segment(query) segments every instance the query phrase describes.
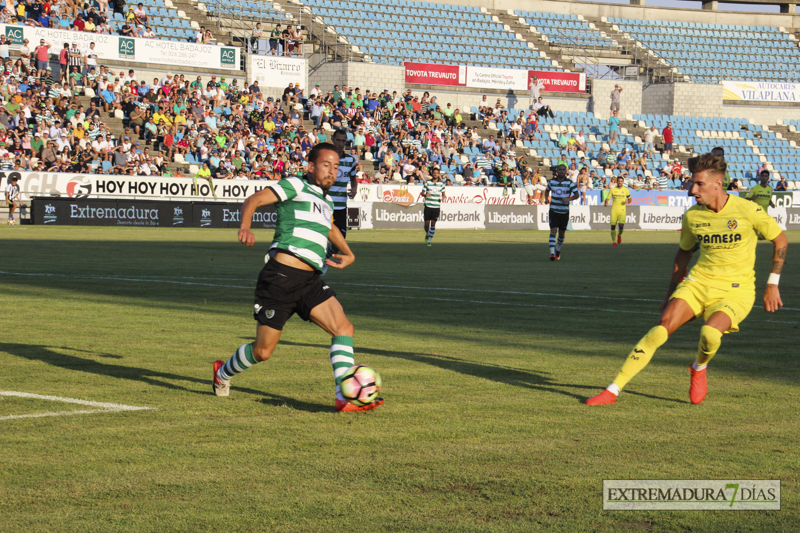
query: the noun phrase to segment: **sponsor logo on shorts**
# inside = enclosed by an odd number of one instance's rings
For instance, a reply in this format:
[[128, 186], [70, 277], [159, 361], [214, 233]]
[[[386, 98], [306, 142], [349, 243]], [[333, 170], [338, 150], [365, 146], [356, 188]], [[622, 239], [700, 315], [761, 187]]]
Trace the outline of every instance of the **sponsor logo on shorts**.
[[257, 315], [259, 313], [262, 308], [262, 306], [258, 304], [255, 304], [254, 307], [254, 311]]
[[738, 222], [734, 219], [727, 221], [727, 225], [728, 229], [733, 230], [735, 230], [738, 226]]

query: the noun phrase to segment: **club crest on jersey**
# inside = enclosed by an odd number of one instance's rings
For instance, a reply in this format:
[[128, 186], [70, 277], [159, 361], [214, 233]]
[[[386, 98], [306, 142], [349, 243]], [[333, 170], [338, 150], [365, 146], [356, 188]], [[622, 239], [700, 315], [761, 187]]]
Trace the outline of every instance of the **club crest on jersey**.
[[734, 219], [727, 221], [727, 225], [728, 229], [733, 230], [735, 230], [738, 226], [738, 222]]

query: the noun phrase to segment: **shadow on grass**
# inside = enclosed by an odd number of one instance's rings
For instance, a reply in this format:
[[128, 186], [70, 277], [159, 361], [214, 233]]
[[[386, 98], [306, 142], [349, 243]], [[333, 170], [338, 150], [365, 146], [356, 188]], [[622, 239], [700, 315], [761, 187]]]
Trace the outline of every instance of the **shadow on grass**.
[[[395, 358], [430, 365], [442, 369], [510, 385], [562, 395], [578, 400], [582, 403], [591, 397], [603, 390], [604, 386], [595, 386], [561, 383], [554, 380], [545, 373], [492, 364], [475, 362], [441, 355], [394, 351], [358, 346], [355, 354], [364, 354]], [[662, 397], [638, 392], [626, 391], [627, 394], [644, 397], [656, 400], [684, 404], [688, 404], [688, 401]], [[323, 345], [284, 341], [280, 344], [325, 349], [330, 347]], [[589, 395], [572, 392], [567, 389], [584, 389], [593, 392]]]
[[[95, 360], [62, 353], [55, 350], [63, 350], [91, 354], [98, 357], [114, 359], [123, 359], [117, 355], [83, 350], [66, 347], [53, 347], [38, 345], [0, 343], [0, 351], [33, 361], [38, 361], [60, 368], [103, 376], [141, 382], [152, 386], [206, 396], [213, 395], [209, 380], [205, 380], [176, 374], [156, 371], [150, 369], [99, 362]], [[251, 389], [233, 386], [234, 391], [263, 397], [260, 402], [267, 405], [284, 406], [300, 411], [315, 412], [333, 412], [333, 406], [306, 402], [293, 398]], [[175, 381], [204, 386], [207, 390], [203, 391], [168, 382]], [[210, 362], [207, 368], [211, 369]]]

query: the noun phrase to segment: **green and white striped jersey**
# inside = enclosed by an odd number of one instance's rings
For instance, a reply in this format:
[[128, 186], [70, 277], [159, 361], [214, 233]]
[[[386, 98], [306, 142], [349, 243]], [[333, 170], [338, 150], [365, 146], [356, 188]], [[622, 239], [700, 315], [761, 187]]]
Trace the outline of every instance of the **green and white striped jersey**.
[[440, 180], [437, 182], [430, 180], [425, 183], [423, 191], [426, 195], [424, 201], [424, 207], [440, 208], [445, 188], [445, 184]]
[[276, 204], [277, 220], [273, 243], [269, 248], [289, 252], [318, 270], [323, 269], [333, 211], [333, 202], [320, 187], [304, 179], [293, 177], [280, 180], [270, 187], [280, 201]]
[[556, 176], [547, 183], [547, 189], [551, 194], [551, 199], [550, 210], [562, 214], [569, 214], [569, 202], [564, 200], [574, 196], [580, 196], [576, 184], [566, 177], [561, 182]]
[[329, 189], [328, 194], [333, 202], [333, 210], [339, 210], [347, 208], [347, 189], [348, 185], [351, 181], [351, 177], [355, 176], [357, 172], [356, 166], [358, 162], [356, 158], [350, 155], [345, 155], [340, 158], [337, 178], [333, 186]]

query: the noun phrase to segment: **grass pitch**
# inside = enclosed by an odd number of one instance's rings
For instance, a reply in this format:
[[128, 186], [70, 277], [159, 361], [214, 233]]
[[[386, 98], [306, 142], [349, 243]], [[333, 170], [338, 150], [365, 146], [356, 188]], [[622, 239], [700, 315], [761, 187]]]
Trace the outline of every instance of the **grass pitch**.
[[[239, 345], [253, 338], [252, 291], [271, 233], [259, 230], [254, 249], [237, 244], [235, 230], [185, 230], [118, 228], [22, 227], [0, 228], [0, 365], [0, 389], [156, 409], [75, 414], [86, 406], [15, 397], [0, 398], [0, 532], [257, 531], [284, 532], [375, 531], [795, 531], [798, 523], [798, 334], [800, 330], [800, 282], [794, 258], [800, 234], [790, 234], [790, 256], [780, 286], [786, 309], [772, 315], [755, 308], [736, 335], [727, 335], [709, 370], [710, 394], [700, 407], [688, 403], [688, 364], [694, 359], [700, 323], [690, 324], [674, 335], [613, 406], [590, 408], [582, 403], [612, 381], [630, 348], [655, 322], [677, 246], [677, 232], [625, 232], [623, 247], [611, 248], [608, 232], [569, 232], [560, 263], [550, 263], [545, 232], [438, 231], [432, 249], [425, 246], [422, 232], [351, 232], [348, 239], [358, 259], [351, 268], [327, 274], [356, 330], [356, 361], [373, 366], [383, 375], [385, 406], [372, 413], [335, 414], [327, 335], [294, 316], [272, 358], [235, 378], [230, 399], [215, 398], [210, 390], [211, 361], [228, 358]], [[781, 479], [783, 510], [754, 512], [603, 512], [602, 479]], [[759, 243], [757, 269], [760, 302], [771, 259], [772, 244]], [[59, 416], [6, 419], [2, 417], [54, 413]]]

